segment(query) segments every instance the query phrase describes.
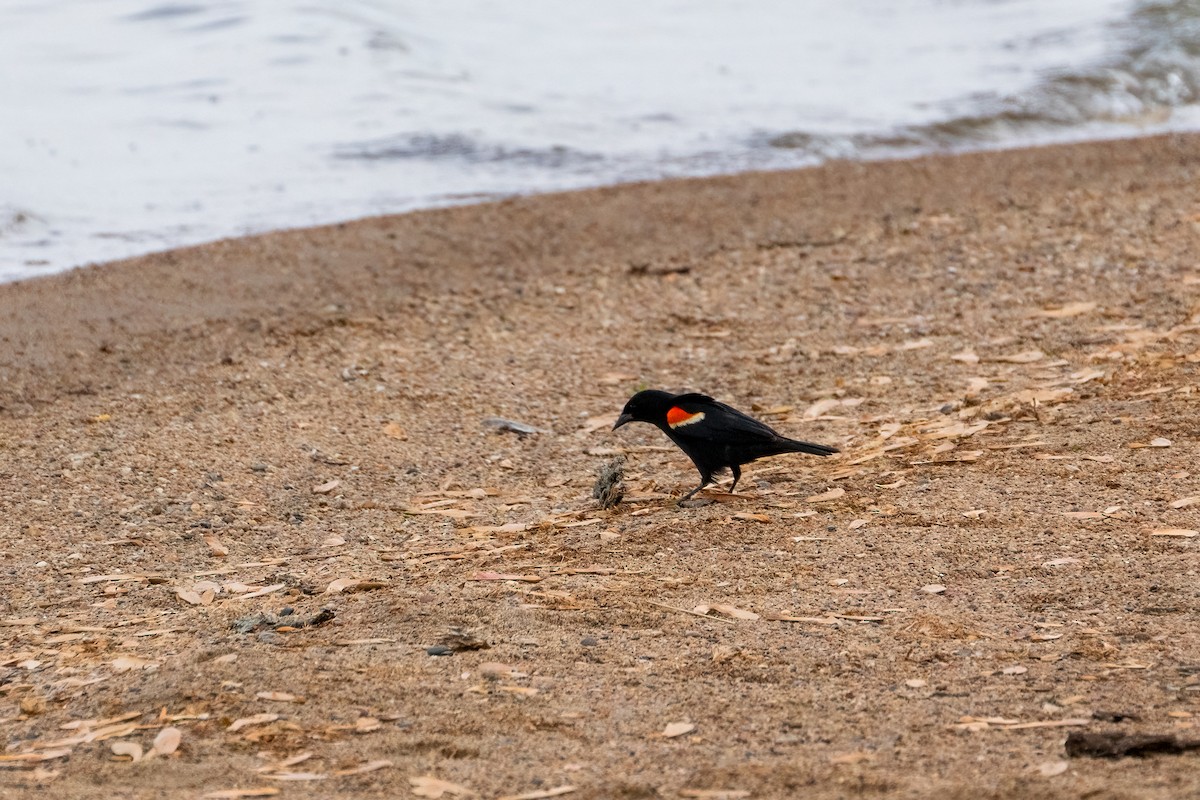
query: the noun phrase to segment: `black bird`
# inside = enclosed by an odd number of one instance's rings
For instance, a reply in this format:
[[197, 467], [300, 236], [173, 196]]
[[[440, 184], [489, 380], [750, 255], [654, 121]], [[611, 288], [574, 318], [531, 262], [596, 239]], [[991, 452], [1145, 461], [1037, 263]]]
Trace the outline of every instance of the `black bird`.
[[614, 425], [614, 430], [630, 422], [645, 422], [658, 426], [693, 462], [701, 475], [702, 483], [679, 501], [688, 499], [712, 482], [714, 473], [726, 468], [730, 469], [734, 479], [729, 491], [734, 490], [741, 475], [740, 466], [760, 458], [791, 452], [827, 456], [838, 452], [837, 448], [790, 439], [783, 436], [765, 424], [725, 404], [699, 393], [673, 394], [659, 390], [644, 390], [631, 397]]

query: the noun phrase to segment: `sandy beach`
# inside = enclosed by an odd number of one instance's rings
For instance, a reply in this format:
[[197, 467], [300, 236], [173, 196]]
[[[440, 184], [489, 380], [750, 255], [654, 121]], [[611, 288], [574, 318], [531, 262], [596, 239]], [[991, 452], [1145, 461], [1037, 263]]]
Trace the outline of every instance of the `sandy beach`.
[[[1067, 753], [1068, 735], [1117, 733], [1200, 741], [1200, 488], [1196, 416], [1200, 354], [1200, 136], [1176, 136], [605, 188], [225, 241], [0, 287], [0, 533], [5, 560], [0, 603], [0, 796], [118, 797], [847, 798], [1178, 798], [1200, 794], [1200, 751], [1105, 759]], [[716, 487], [694, 508], [673, 503], [697, 482], [691, 463], [648, 425], [609, 430], [625, 399], [640, 387], [701, 390], [749, 411], [788, 435], [841, 448], [832, 459], [785, 455], [748, 466], [735, 495]], [[602, 511], [591, 495], [598, 468], [624, 455], [625, 502]], [[496, 417], [541, 429], [524, 437], [487, 424]]]

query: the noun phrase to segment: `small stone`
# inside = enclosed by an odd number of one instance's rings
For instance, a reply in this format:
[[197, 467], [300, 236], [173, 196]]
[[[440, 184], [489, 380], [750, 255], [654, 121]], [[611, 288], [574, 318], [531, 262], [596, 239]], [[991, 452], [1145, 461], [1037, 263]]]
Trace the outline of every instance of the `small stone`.
[[598, 640], [591, 636], [583, 638], [580, 642], [582, 646], [589, 647], [593, 647], [598, 645]]
[[450, 655], [454, 652], [453, 648], [443, 645], [434, 645], [426, 648], [426, 653], [431, 656], [445, 656]]

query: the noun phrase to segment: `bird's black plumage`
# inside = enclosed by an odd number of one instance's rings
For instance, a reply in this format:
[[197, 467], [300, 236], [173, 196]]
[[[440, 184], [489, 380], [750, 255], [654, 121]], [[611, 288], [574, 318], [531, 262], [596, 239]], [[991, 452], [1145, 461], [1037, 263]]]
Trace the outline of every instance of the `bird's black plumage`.
[[660, 390], [643, 390], [630, 398], [614, 426], [614, 430], [630, 422], [645, 422], [658, 426], [693, 462], [701, 475], [702, 483], [681, 500], [686, 500], [712, 482], [714, 473], [726, 468], [731, 470], [734, 480], [730, 490], [735, 488], [741, 474], [740, 466], [760, 458], [791, 452], [827, 456], [838, 452], [836, 448], [791, 439], [783, 436], [765, 424], [704, 394], [692, 393], [676, 395]]

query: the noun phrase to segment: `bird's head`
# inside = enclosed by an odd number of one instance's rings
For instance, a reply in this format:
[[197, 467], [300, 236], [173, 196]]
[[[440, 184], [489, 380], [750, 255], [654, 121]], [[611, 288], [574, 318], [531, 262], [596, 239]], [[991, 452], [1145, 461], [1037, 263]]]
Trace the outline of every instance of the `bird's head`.
[[665, 423], [667, 411], [671, 406], [675, 395], [659, 390], [645, 390], [637, 393], [628, 400], [613, 427], [613, 431], [630, 422], [645, 422], [653, 424], [661, 424]]

